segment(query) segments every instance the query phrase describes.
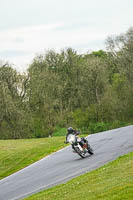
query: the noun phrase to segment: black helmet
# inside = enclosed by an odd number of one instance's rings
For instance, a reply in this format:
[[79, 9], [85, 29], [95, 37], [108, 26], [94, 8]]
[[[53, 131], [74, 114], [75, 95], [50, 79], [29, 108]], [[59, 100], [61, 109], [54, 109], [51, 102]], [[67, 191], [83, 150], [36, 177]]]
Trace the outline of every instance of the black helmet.
[[72, 127], [70, 127], [66, 130], [68, 130], [68, 133], [73, 133], [73, 131], [74, 131]]

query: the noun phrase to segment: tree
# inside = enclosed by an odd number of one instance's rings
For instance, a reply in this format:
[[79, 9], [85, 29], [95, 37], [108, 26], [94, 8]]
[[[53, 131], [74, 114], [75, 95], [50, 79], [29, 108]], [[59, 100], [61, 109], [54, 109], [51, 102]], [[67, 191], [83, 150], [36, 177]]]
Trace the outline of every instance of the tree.
[[2, 64], [0, 68], [0, 138], [5, 139], [13, 138], [14, 139], [20, 138], [31, 137], [29, 129], [30, 125], [29, 123], [28, 125], [29, 120], [28, 115], [25, 109], [24, 94], [24, 92], [21, 86], [22, 82], [20, 83], [21, 79], [19, 78], [21, 77], [7, 62], [6, 64]]

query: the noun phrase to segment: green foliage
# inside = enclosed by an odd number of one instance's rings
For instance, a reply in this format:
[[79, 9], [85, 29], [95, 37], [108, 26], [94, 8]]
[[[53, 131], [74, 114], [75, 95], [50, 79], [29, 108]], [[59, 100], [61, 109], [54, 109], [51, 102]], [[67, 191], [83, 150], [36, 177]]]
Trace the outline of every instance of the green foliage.
[[107, 57], [107, 53], [105, 51], [101, 50], [97, 51], [94, 51], [90, 54], [93, 56], [102, 58], [106, 58]]
[[124, 87], [125, 81], [126, 81], [124, 76], [118, 73], [114, 73], [112, 79], [112, 87], [118, 91], [122, 89]]
[[133, 37], [133, 28], [130, 28], [126, 33], [113, 38], [109, 37], [107, 40], [107, 51], [101, 50], [86, 54], [80, 55], [73, 49], [69, 48], [58, 53], [52, 50], [40, 55], [36, 56], [28, 69], [27, 74], [20, 74], [7, 63], [0, 63], [0, 139], [36, 138], [52, 136], [57, 126], [62, 127], [73, 126], [78, 128], [85, 132], [96, 132], [106, 130], [111, 127], [121, 126], [121, 124], [127, 124], [133, 122]]
[[55, 132], [51, 135], [54, 136], [66, 136], [66, 128], [64, 128], [56, 127]]
[[73, 113], [73, 122], [76, 126], [77, 127], [81, 129], [86, 129], [87, 128], [88, 120], [88, 112], [84, 111], [80, 110], [82, 109], [78, 109], [74, 111], [76, 112]]
[[33, 134], [35, 137], [36, 138], [40, 138], [48, 136], [47, 133], [45, 136], [45, 129], [43, 127], [43, 121], [39, 119], [34, 119], [33, 128], [34, 131]]
[[131, 123], [127, 123], [117, 120], [115, 120], [115, 121], [111, 123], [109, 128], [112, 129], [118, 128], [121, 127], [127, 126], [132, 124], [132, 121]]
[[104, 122], [98, 122], [96, 123], [90, 123], [88, 129], [91, 134], [100, 132], [104, 131], [109, 130], [109, 124]]

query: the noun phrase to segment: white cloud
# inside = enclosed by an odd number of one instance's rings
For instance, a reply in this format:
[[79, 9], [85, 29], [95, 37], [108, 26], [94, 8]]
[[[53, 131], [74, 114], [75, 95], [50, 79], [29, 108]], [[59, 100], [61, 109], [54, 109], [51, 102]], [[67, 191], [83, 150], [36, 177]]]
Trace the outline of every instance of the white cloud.
[[112, 27], [112, 26], [116, 28], [113, 34], [117, 34], [120, 32], [120, 28], [118, 26], [119, 21], [114, 24], [110, 24], [104, 28], [96, 27], [92, 25], [88, 26], [75, 27], [71, 26], [69, 27], [61, 21], [60, 23], [47, 25], [42, 25], [26, 27], [9, 30], [1, 31], [0, 34], [0, 41], [1, 47], [0, 54], [1, 58], [6, 59], [15, 64], [15, 66], [20, 65], [19, 69], [22, 68], [26, 69], [26, 65], [30, 63], [36, 53], [41, 53], [49, 49], [53, 49], [58, 51], [62, 49], [62, 48], [71, 47], [81, 52], [85, 52], [89, 50], [96, 50], [104, 48], [104, 42], [108, 35], [109, 37]]
[[[52, 49], [59, 50], [63, 48], [71, 46], [71, 47], [75, 48], [77, 45], [80, 46], [80, 44], [85, 46], [91, 41], [96, 40], [103, 40], [105, 36], [106, 35], [102, 32], [98, 34], [98, 35], [91, 30], [91, 31], [85, 27], [77, 30], [69, 29], [63, 31], [64, 28], [65, 30], [65, 25], [61, 23], [59, 23], [59, 24], [35, 26], [16, 29], [13, 29], [9, 31], [8, 30], [0, 32], [0, 43], [1, 45], [0, 56], [4, 58], [6, 57], [2, 55], [7, 55], [7, 61], [8, 59], [12, 62], [19, 64], [19, 61], [23, 63], [27, 63], [27, 59], [32, 58], [35, 54], [36, 53], [43, 52], [48, 49]], [[27, 56], [23, 55], [27, 53]], [[18, 53], [15, 54], [18, 50]], [[90, 47], [88, 46], [88, 48], [92, 48]], [[13, 56], [14, 53], [14, 57]]]
[[96, 50], [104, 48], [104, 42], [107, 36], [114, 34], [118, 35], [119, 34], [126, 31], [132, 25], [133, 17], [132, 6], [133, 8], [133, 1], [131, 0], [124, 1], [116, 0], [109, 1], [105, 0], [100, 1], [96, 0], [90, 1], [92, 0], [55, 0], [57, 1], [49, 0], [27, 0], [20, 1], [16, 0], [9, 1], [9, 0], [1, 0], [0, 15], [0, 59], [4, 59], [8, 60], [16, 65], [21, 66], [20, 68], [24, 67], [31, 62], [36, 53], [44, 53], [45, 50], [52, 49], [59, 50], [63, 48], [70, 47], [74, 48], [80, 52], [91, 50]]

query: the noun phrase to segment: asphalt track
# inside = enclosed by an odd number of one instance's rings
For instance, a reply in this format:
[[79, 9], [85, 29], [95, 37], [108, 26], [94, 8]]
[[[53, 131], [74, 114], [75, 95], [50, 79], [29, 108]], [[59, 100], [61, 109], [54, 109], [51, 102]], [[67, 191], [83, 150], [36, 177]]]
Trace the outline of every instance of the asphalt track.
[[0, 200], [14, 200], [23, 199], [23, 198], [39, 191], [67, 181], [77, 176], [95, 169], [107, 163], [108, 162], [113, 160], [120, 156], [129, 152], [133, 151], [133, 126], [129, 126], [127, 127], [121, 128], [103, 132], [91, 135], [87, 137], [88, 140], [94, 150], [94, 155], [90, 156], [88, 155], [85, 159], [80, 158], [77, 154], [73, 153], [70, 146], [50, 155], [39, 161], [8, 177], [1, 180], [0, 183]]

